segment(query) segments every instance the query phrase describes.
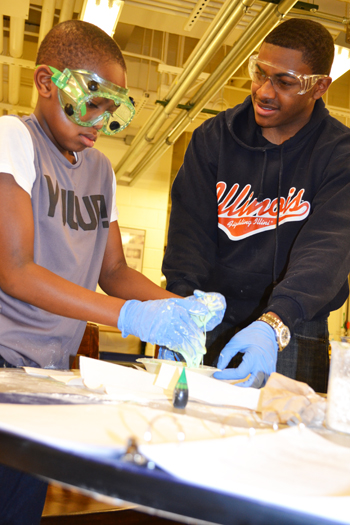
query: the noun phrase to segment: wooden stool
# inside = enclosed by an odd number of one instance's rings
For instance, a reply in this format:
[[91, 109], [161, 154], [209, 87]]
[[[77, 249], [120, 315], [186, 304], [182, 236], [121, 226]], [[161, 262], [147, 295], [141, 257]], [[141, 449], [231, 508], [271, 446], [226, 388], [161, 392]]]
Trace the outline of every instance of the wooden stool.
[[92, 358], [99, 359], [99, 328], [96, 324], [88, 322], [77, 354], [71, 365], [71, 369], [79, 369], [79, 357], [84, 356]]

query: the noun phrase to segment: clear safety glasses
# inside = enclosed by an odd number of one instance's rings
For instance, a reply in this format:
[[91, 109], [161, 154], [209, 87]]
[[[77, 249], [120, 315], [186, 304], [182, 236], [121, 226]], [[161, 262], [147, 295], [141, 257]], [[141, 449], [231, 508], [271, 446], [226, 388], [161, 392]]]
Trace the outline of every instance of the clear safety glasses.
[[[248, 65], [249, 75], [253, 82], [261, 86], [269, 79], [274, 89], [278, 93], [294, 96], [295, 95], [303, 95], [312, 88], [319, 79], [326, 78], [328, 75], [302, 75], [291, 70], [285, 71], [276, 65], [266, 61], [260, 60], [256, 54], [250, 57]], [[269, 76], [264, 69], [264, 66], [268, 66]], [[271, 69], [276, 71], [271, 72]]]
[[67, 68], [62, 72], [53, 67], [49, 66], [53, 74], [51, 78], [55, 85], [59, 88], [58, 93], [60, 103], [68, 118], [79, 125], [91, 127], [99, 123], [103, 122], [102, 132], [108, 135], [113, 135], [128, 126], [134, 116], [135, 111], [132, 99], [128, 95], [128, 89], [120, 87], [103, 79], [93, 72], [82, 70], [71, 70]]

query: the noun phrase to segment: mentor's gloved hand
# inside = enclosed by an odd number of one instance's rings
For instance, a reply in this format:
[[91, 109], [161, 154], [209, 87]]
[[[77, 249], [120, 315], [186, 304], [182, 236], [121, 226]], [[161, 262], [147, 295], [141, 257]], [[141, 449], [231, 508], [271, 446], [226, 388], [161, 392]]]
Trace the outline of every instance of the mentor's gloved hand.
[[192, 318], [192, 315], [207, 315], [208, 311], [207, 307], [195, 300], [190, 301], [183, 299], [172, 298], [170, 299], [147, 301], [143, 302], [135, 300], [126, 301], [121, 309], [118, 322], [118, 327], [121, 331], [123, 337], [132, 334], [138, 337], [143, 341], [167, 347], [168, 349], [180, 352], [185, 358], [187, 362], [200, 362], [202, 355], [206, 352], [205, 345], [205, 337], [203, 332], [195, 323]]
[[[236, 334], [222, 350], [217, 365], [222, 371], [214, 373], [214, 378], [231, 380], [244, 379], [251, 374], [247, 380], [241, 383], [237, 383], [237, 386], [261, 388], [260, 387], [264, 386], [271, 373], [276, 371], [276, 367], [278, 347], [274, 330], [266, 323], [262, 321], [256, 321]], [[242, 363], [236, 368], [231, 368], [223, 370], [238, 352], [244, 353]]]
[[207, 307], [207, 311], [206, 315], [199, 315], [201, 314], [193, 315], [192, 313], [192, 317], [196, 324], [205, 331], [210, 331], [214, 329], [217, 325], [221, 323], [226, 309], [226, 302], [225, 298], [222, 294], [215, 292], [205, 292], [198, 290], [194, 290], [194, 295], [186, 298], [186, 300], [191, 300], [195, 299]]

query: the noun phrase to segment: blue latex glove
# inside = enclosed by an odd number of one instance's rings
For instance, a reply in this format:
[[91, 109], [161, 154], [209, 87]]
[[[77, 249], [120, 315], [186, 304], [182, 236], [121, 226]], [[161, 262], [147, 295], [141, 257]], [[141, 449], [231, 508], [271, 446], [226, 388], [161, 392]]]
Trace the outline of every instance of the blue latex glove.
[[[237, 386], [261, 388], [260, 387], [264, 386], [271, 373], [276, 371], [276, 367], [278, 347], [274, 330], [266, 323], [262, 321], [256, 321], [236, 334], [222, 350], [217, 365], [222, 371], [214, 373], [214, 377], [218, 379], [234, 380], [243, 379], [251, 374], [247, 380], [241, 383], [237, 383]], [[244, 353], [242, 363], [236, 368], [224, 369], [230, 361], [238, 352]]]
[[166, 347], [171, 350], [180, 351], [185, 358], [187, 362], [193, 365], [200, 362], [202, 355], [206, 352], [205, 345], [205, 337], [203, 331], [193, 322], [192, 315], [207, 315], [207, 307], [195, 300], [190, 301], [176, 298], [143, 302], [135, 300], [126, 301], [120, 312], [118, 323], [118, 327], [121, 331], [124, 338], [132, 334], [144, 341]]
[[175, 361], [186, 362], [186, 361], [182, 355], [178, 352], [173, 351], [168, 349], [164, 347], [159, 347], [158, 354], [158, 359]]
[[[206, 306], [206, 313], [191, 313], [192, 318], [199, 328], [201, 328], [204, 332], [212, 330], [222, 321], [226, 308], [226, 301], [224, 296], [219, 293], [211, 292], [207, 293], [199, 290], [195, 290], [193, 295], [185, 298], [186, 301], [196, 301]], [[158, 357], [160, 359], [180, 361], [184, 360], [181, 353], [176, 353], [166, 348], [163, 347], [159, 348]], [[191, 310], [195, 311], [195, 304]], [[197, 359], [198, 364], [201, 363]]]
[[195, 321], [197, 325], [205, 331], [210, 331], [214, 329], [218, 324], [220, 324], [224, 316], [226, 308], [226, 302], [225, 298], [222, 294], [214, 292], [208, 292], [208, 293], [198, 290], [194, 290], [194, 295], [186, 298], [187, 300], [191, 300], [195, 299], [199, 302], [205, 305], [208, 309], [208, 313], [204, 316], [196, 315], [192, 315], [193, 320]]

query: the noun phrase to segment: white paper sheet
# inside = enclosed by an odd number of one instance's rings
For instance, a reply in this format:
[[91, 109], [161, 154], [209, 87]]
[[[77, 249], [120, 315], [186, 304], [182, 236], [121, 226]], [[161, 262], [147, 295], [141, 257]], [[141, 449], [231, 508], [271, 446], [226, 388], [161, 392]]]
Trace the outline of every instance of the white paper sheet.
[[158, 445], [159, 446], [145, 445], [141, 447], [142, 453], [161, 467], [175, 476], [198, 485], [279, 505], [333, 519], [343, 523], [350, 523], [350, 448], [337, 445], [305, 428], [296, 427], [277, 432], [257, 435], [252, 437], [242, 436], [204, 442]]
[[28, 375], [36, 377], [44, 377], [48, 378], [73, 386], [83, 386], [82, 380], [80, 376], [80, 372], [76, 370], [62, 370], [48, 369], [44, 369], [33, 367], [22, 367]]
[[[63, 450], [74, 451], [79, 454], [97, 456], [112, 456], [118, 451], [124, 451], [129, 437], [135, 437], [138, 443], [162, 443], [197, 440], [211, 440], [220, 436], [222, 432], [222, 424], [189, 416], [181, 412], [173, 412], [125, 403], [121, 403], [117, 405], [32, 405], [0, 404], [0, 429], [10, 431]], [[226, 425], [225, 430], [226, 435], [237, 435], [247, 432], [247, 429], [234, 428]]]
[[[143, 396], [144, 403], [148, 400], [157, 400], [165, 399], [172, 400], [172, 394], [180, 374], [180, 368], [163, 363], [158, 375], [152, 374], [126, 367], [85, 357], [80, 357], [80, 369], [84, 385], [90, 389], [102, 388], [109, 394], [121, 399], [128, 399], [140, 402]], [[215, 405], [247, 408], [254, 411], [257, 407], [260, 391], [252, 388], [243, 388], [232, 385], [185, 370], [189, 389], [189, 399]]]
[[93, 390], [98, 389], [102, 390], [115, 399], [147, 403], [146, 402], [154, 400], [165, 400], [169, 398], [164, 394], [163, 389], [155, 385], [155, 376], [144, 371], [107, 362], [93, 359], [81, 356], [79, 361], [80, 367], [80, 371], [84, 386]]
[[[260, 394], [259, 389], [238, 387], [212, 378], [201, 375], [186, 369], [186, 375], [189, 391], [189, 398], [201, 402], [215, 405], [226, 406], [234, 406], [256, 410]], [[179, 378], [181, 370], [176, 367], [163, 363], [156, 379], [155, 384], [167, 390], [172, 392]]]

